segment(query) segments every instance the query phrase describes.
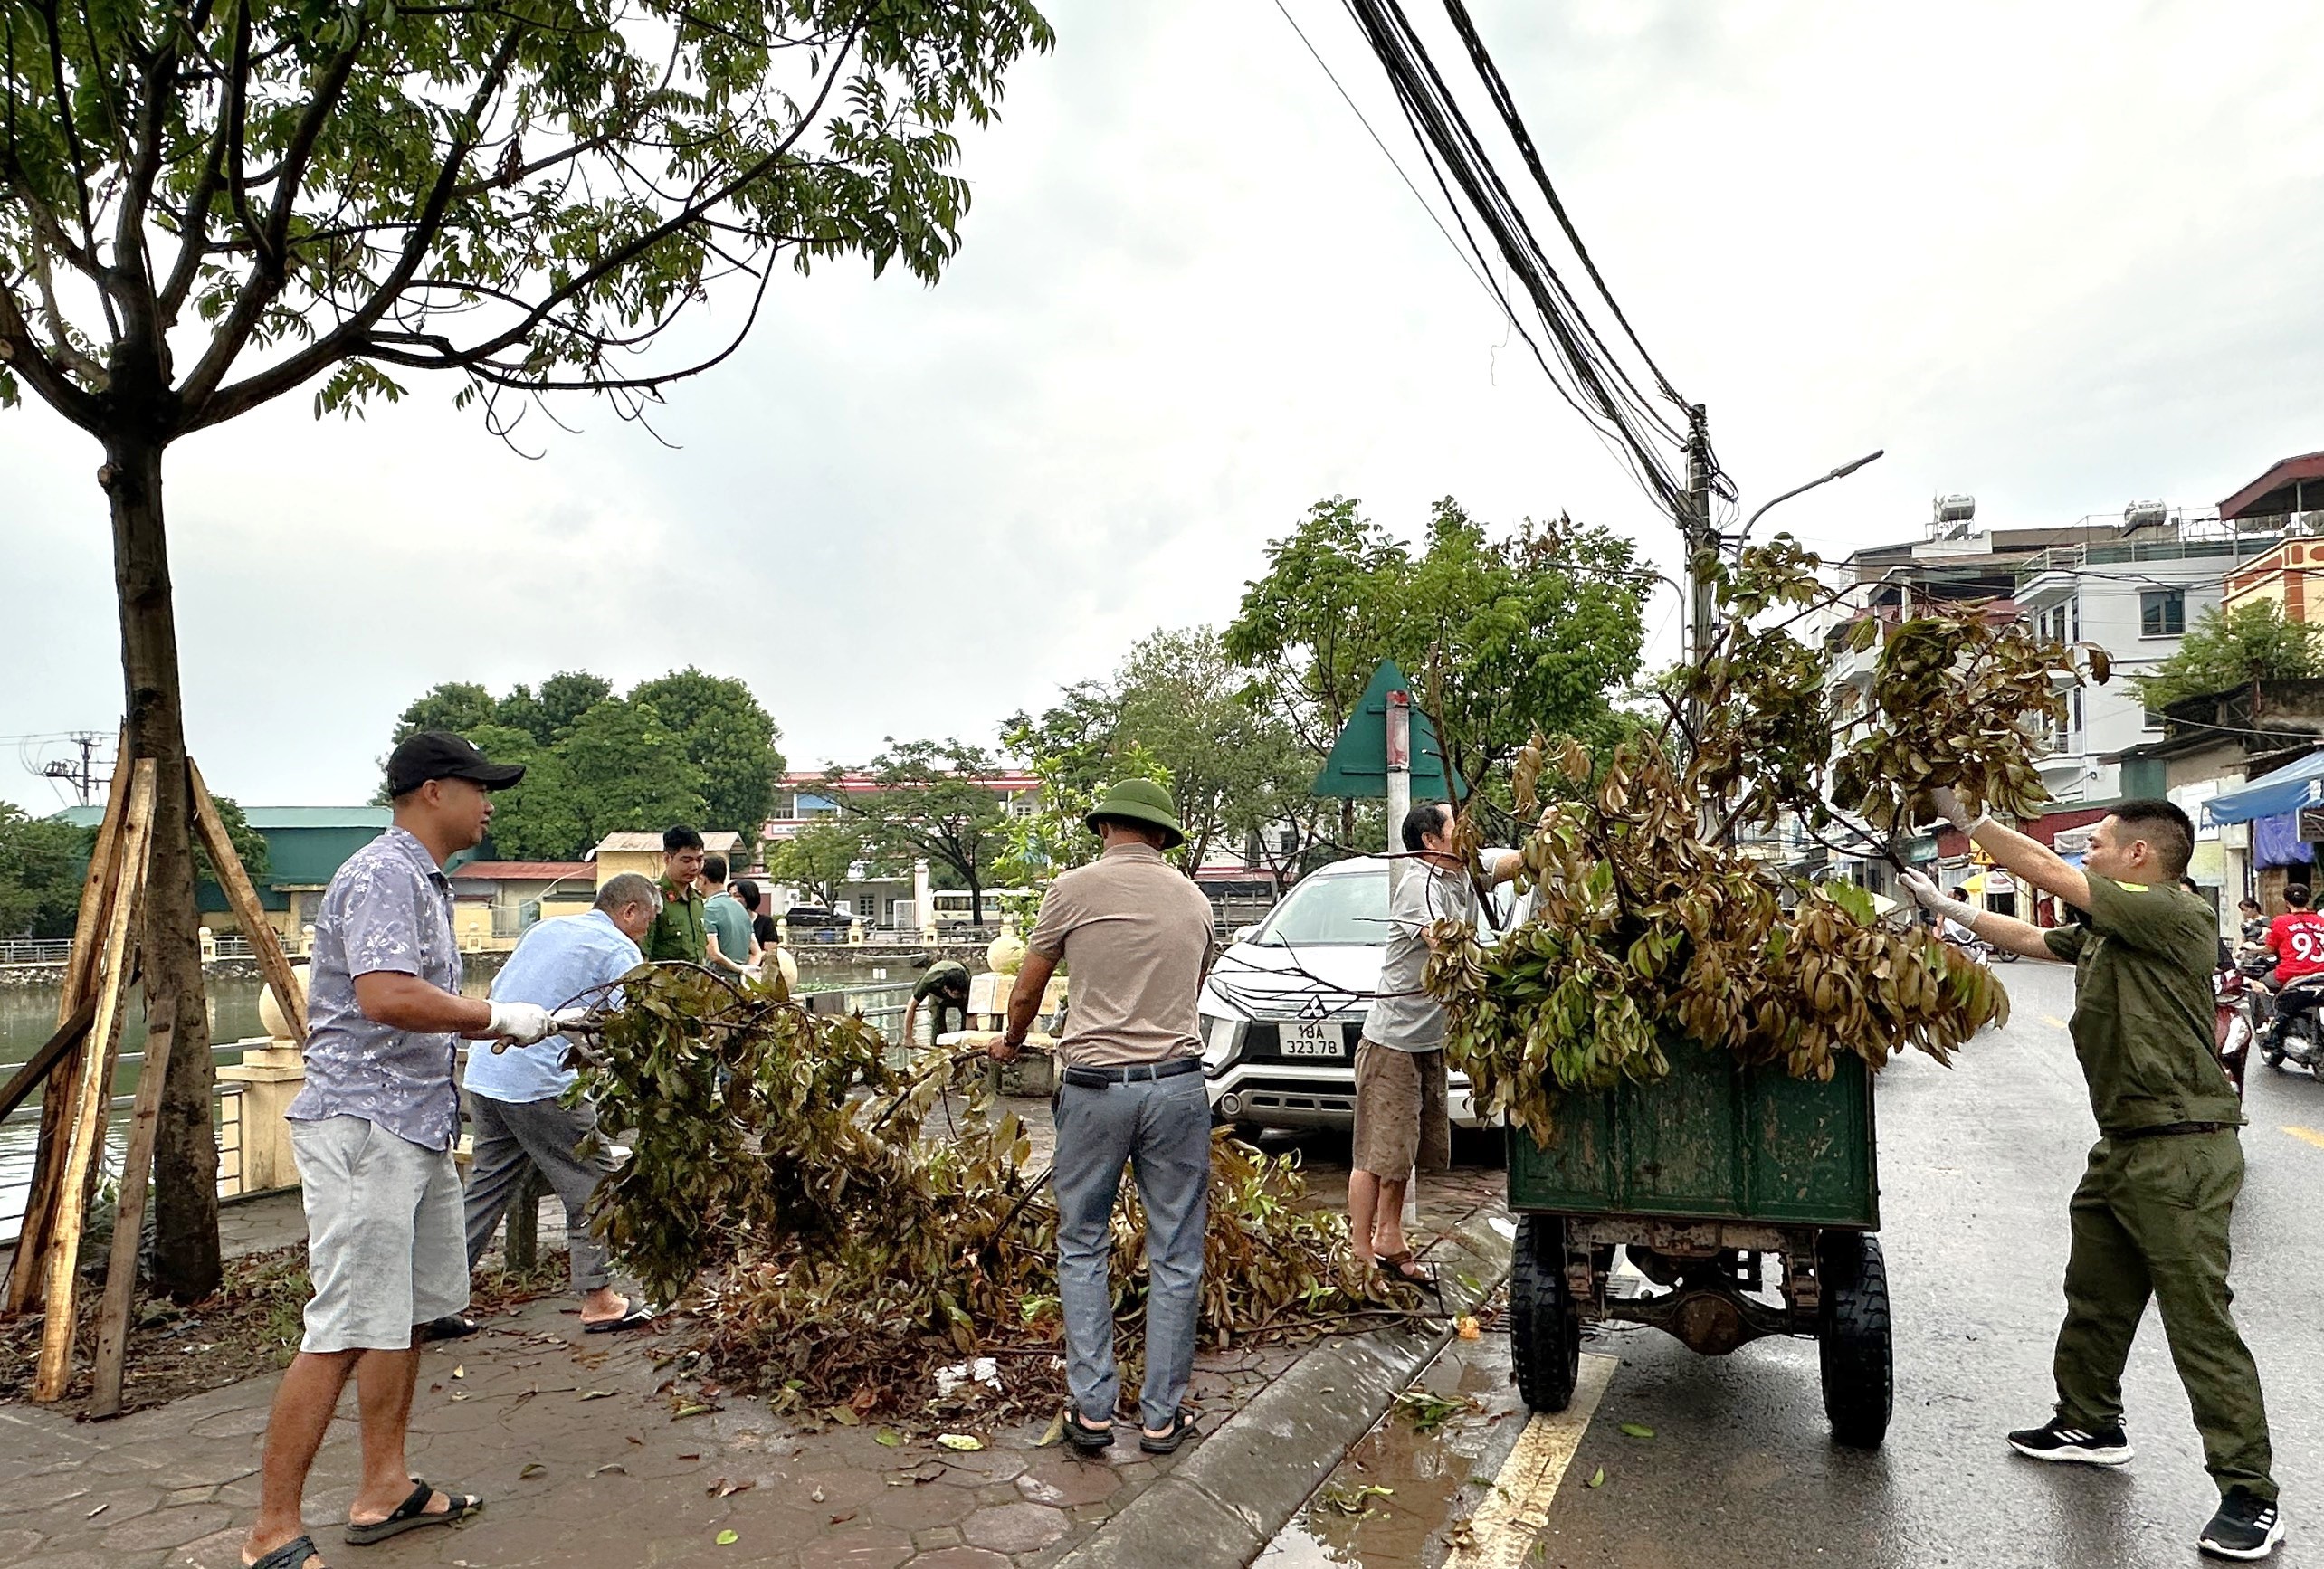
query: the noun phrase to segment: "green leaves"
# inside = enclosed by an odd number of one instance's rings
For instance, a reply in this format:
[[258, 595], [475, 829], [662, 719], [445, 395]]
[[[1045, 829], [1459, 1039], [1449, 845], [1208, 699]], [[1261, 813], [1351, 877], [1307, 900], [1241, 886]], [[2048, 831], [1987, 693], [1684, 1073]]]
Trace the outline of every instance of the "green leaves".
[[[164, 442], [313, 383], [315, 413], [349, 415], [403, 389], [395, 367], [461, 371], [471, 392], [586, 390], [613, 394], [631, 415], [658, 379], [699, 369], [726, 345], [644, 357], [660, 333], [725, 285], [746, 305], [786, 254], [795, 268], [852, 255], [934, 281], [957, 250], [968, 197], [955, 127], [990, 119], [1010, 67], [1053, 36], [1028, 0], [863, 5], [853, 0], [513, 1], [490, 7], [250, 0], [189, 10], [156, 0], [72, 0], [58, 7], [11, 5], [0, 69], [10, 152], [0, 208], [0, 274], [30, 332], [0, 384], [0, 401], [13, 401], [20, 379], [92, 430], [115, 416], [89, 395], [126, 391], [165, 417]], [[127, 324], [156, 319], [205, 328], [176, 345], [176, 385]], [[109, 254], [116, 232], [150, 236], [151, 276]]]

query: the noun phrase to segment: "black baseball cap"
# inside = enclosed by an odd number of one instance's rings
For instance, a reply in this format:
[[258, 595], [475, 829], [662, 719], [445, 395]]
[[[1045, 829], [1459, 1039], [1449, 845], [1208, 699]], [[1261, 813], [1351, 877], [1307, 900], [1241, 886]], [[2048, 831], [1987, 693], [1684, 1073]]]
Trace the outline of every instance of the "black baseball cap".
[[491, 791], [515, 785], [527, 772], [523, 765], [492, 764], [473, 744], [455, 734], [433, 730], [416, 732], [397, 744], [387, 763], [386, 782], [390, 798], [403, 795], [434, 779], [457, 778], [471, 781]]

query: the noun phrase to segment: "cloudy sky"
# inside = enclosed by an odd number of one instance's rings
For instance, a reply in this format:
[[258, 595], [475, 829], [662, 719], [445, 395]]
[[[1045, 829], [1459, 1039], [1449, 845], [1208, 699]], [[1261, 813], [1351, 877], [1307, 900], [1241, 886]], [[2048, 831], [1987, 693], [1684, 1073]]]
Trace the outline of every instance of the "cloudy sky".
[[[1271, 0], [1055, 0], [1058, 49], [1019, 68], [997, 126], [966, 147], [976, 195], [958, 262], [936, 289], [847, 266], [777, 284], [755, 337], [724, 368], [677, 388], [657, 423], [675, 451], [585, 404], [526, 461], [452, 408], [449, 378], [355, 424], [313, 423], [301, 396], [176, 448], [167, 478], [191, 743], [214, 786], [251, 804], [363, 800], [395, 715], [415, 692], [445, 679], [507, 685], [582, 666], [624, 684], [690, 662], [748, 680], [782, 726], [795, 766], [863, 757], [890, 735], [990, 737], [997, 718], [1110, 666], [1147, 630], [1227, 618], [1264, 550], [1317, 498], [1345, 493], [1405, 534], [1448, 492], [1490, 520], [1567, 512], [1627, 531], [1667, 558], [1670, 526], [1562, 404]], [[2324, 33], [2303, 5], [1943, 6], [1475, 0], [1474, 9], [1576, 220], [1645, 340], [1683, 393], [1710, 405], [1714, 440], [1748, 506], [1875, 446], [1884, 461], [1773, 516], [1831, 551], [1914, 534], [1936, 490], [1975, 491], [1984, 523], [2060, 523], [2148, 497], [2212, 505], [2281, 456], [2324, 446], [2324, 296], [2316, 193], [2324, 161]], [[44, 411], [0, 414], [0, 567], [10, 627], [0, 737], [113, 727], [120, 704], [110, 570], [93, 447]], [[1285, 0], [1408, 169], [1422, 176], [1377, 70], [1331, 0]], [[0, 797], [53, 807], [13, 738], [0, 742]]]

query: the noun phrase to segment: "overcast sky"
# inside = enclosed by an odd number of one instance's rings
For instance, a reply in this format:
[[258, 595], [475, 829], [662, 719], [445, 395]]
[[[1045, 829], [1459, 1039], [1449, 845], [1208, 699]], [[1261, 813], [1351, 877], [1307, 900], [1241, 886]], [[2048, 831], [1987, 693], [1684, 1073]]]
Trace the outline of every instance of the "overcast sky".
[[[173, 450], [167, 484], [190, 741], [214, 787], [252, 804], [363, 801], [397, 710], [437, 680], [508, 684], [582, 666], [624, 684], [691, 662], [748, 680], [777, 719], [795, 767], [862, 758], [890, 735], [990, 737], [999, 718], [1110, 667], [1148, 630], [1228, 618], [1263, 551], [1315, 499], [1345, 493], [1406, 535], [1444, 493], [1498, 524], [1566, 510], [1670, 553], [1670, 528], [1544, 379], [1270, 0], [1054, 0], [1057, 50], [1017, 69], [995, 128], [967, 142], [975, 199], [958, 262], [937, 288], [848, 265], [777, 282], [755, 337], [719, 372], [677, 387], [657, 423], [675, 452], [586, 404], [566, 408], [575, 436], [532, 423], [528, 462], [452, 408], [449, 377], [357, 423], [314, 423], [303, 395]], [[2324, 34], [2305, 5], [1875, 6], [1475, 1], [1474, 9], [1575, 218], [1643, 337], [1682, 393], [1710, 404], [1713, 438], [1748, 506], [1875, 446], [1882, 462], [1770, 515], [1831, 552], [1919, 532], [1934, 490], [1974, 491], [1983, 525], [2057, 524], [2145, 497], [2209, 506], [2284, 455], [2324, 446], [2324, 296], [2315, 190], [2324, 162]], [[0, 415], [0, 562], [10, 633], [0, 737], [116, 725], [121, 696], [97, 450], [31, 405]], [[1376, 68], [1332, 0], [1286, 0], [1405, 166], [1429, 188]], [[0, 797], [52, 809], [12, 739], [0, 744]]]

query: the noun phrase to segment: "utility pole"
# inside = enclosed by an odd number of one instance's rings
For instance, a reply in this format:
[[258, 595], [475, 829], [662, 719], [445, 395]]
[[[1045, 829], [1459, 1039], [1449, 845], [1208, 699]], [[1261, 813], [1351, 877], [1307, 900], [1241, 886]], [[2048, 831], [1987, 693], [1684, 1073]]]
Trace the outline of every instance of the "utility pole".
[[[1690, 405], [1687, 452], [1687, 489], [1682, 515], [1678, 520], [1686, 553], [1686, 574], [1691, 603], [1689, 652], [1692, 663], [1703, 661], [1713, 634], [1713, 594], [1711, 571], [1716, 560], [1717, 542], [1711, 528], [1711, 477], [1705, 404]], [[1691, 726], [1700, 720], [1699, 703], [1691, 700], [1689, 713]]]
[[54, 759], [42, 765], [37, 771], [41, 776], [70, 785], [75, 793], [78, 805], [88, 806], [95, 801], [100, 790], [93, 756], [103, 741], [97, 732], [79, 732], [67, 738], [79, 748], [80, 757], [77, 764], [70, 759]]
[[1410, 745], [1411, 697], [1407, 690], [1393, 690], [1386, 695], [1385, 722], [1386, 849], [1389, 853], [1389, 886], [1392, 899], [1408, 871], [1407, 862], [1400, 857], [1402, 824], [1412, 805]]

